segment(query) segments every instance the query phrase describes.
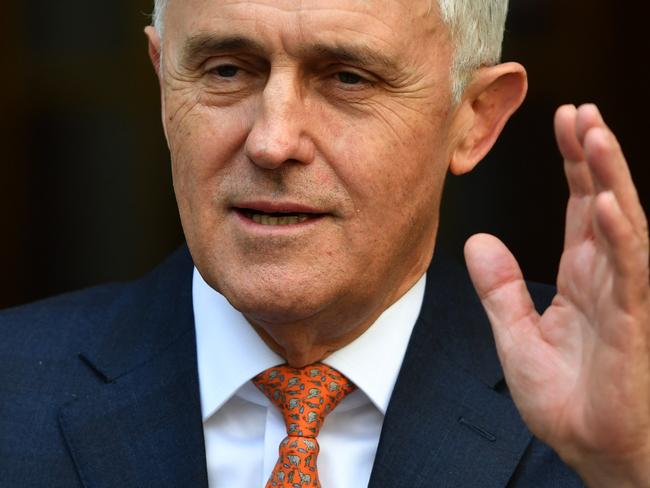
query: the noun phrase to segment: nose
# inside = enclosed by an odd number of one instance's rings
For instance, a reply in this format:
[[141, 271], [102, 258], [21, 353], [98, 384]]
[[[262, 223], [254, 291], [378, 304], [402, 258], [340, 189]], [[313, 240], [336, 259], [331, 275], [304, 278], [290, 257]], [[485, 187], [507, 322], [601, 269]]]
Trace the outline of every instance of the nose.
[[294, 80], [292, 74], [286, 73], [270, 77], [261, 95], [254, 122], [246, 140], [245, 149], [246, 154], [253, 163], [262, 168], [273, 169], [280, 167], [284, 162], [296, 162], [304, 164], [308, 164], [314, 159], [315, 149], [312, 139], [307, 133], [308, 119], [308, 113], [298, 80]]

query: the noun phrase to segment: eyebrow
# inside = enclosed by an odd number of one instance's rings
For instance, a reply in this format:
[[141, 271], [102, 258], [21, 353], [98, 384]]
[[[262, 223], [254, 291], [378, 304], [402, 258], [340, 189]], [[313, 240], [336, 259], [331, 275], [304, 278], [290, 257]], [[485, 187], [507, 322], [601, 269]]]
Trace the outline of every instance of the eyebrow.
[[197, 59], [212, 55], [230, 51], [245, 51], [263, 53], [264, 49], [261, 44], [249, 38], [242, 36], [217, 36], [209, 34], [197, 34], [190, 37], [184, 42], [181, 53], [181, 59], [184, 65], [190, 64]]
[[[368, 67], [374, 67], [393, 72], [399, 70], [398, 63], [391, 57], [363, 44], [345, 44], [337, 42], [331, 43], [318, 42], [306, 45], [300, 48], [298, 54], [305, 59], [313, 62], [324, 59], [328, 59]], [[189, 65], [194, 61], [208, 56], [231, 51], [245, 51], [262, 55], [267, 51], [262, 44], [248, 37], [238, 35], [228, 36], [221, 36], [201, 33], [189, 37], [183, 45], [181, 58], [184, 64]]]
[[309, 45], [301, 50], [303, 55], [309, 59], [317, 59], [321, 58], [332, 59], [340, 62], [353, 64], [363, 66], [381, 68], [387, 71], [395, 71], [399, 70], [399, 66], [395, 60], [389, 56], [375, 50], [368, 46], [360, 44], [348, 45], [338, 43], [332, 44], [317, 43]]

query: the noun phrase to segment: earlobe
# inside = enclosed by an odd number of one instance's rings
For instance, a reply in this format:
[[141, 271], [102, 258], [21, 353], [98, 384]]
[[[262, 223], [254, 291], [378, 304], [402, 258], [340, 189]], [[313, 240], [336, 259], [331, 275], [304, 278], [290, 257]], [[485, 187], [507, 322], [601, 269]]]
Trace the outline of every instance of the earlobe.
[[496, 66], [481, 68], [473, 78], [456, 110], [454, 125], [458, 134], [455, 146], [451, 157], [450, 170], [453, 174], [460, 175], [471, 171], [485, 156], [493, 146], [510, 117], [521, 105], [527, 92], [527, 75], [525, 69], [519, 63], [505, 63]]
[[153, 26], [147, 26], [144, 31], [148, 39], [148, 53], [153, 66], [157, 76], [159, 79], [161, 75], [160, 71], [161, 67], [161, 40], [159, 34]]

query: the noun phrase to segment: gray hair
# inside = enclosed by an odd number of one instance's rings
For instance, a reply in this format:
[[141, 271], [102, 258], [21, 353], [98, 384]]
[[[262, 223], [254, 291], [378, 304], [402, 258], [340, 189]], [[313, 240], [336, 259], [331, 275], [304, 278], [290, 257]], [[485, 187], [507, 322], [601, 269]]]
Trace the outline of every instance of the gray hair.
[[[489, 66], [497, 64], [500, 60], [508, 6], [508, 0], [437, 0], [442, 18], [450, 30], [452, 40], [454, 47], [454, 59], [451, 72], [452, 92], [454, 100], [459, 101], [467, 85], [470, 81], [475, 71], [482, 66]], [[165, 10], [168, 0], [155, 0], [153, 16], [153, 23], [161, 37], [163, 35], [164, 19]]]
[[164, 23], [164, 15], [167, 4], [167, 0], [154, 0], [154, 10], [152, 16], [152, 23], [159, 35], [162, 37], [163, 33]]

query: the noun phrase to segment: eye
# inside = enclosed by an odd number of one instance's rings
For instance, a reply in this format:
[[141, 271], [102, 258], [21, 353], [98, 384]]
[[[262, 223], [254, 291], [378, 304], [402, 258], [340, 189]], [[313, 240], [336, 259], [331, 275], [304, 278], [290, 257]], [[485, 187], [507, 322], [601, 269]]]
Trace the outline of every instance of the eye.
[[356, 85], [361, 83], [366, 80], [364, 78], [357, 74], [351, 72], [343, 71], [336, 74], [337, 79], [342, 83], [352, 85]]
[[234, 65], [221, 65], [212, 70], [215, 73], [219, 76], [225, 78], [230, 78], [235, 76], [240, 72], [240, 68]]

